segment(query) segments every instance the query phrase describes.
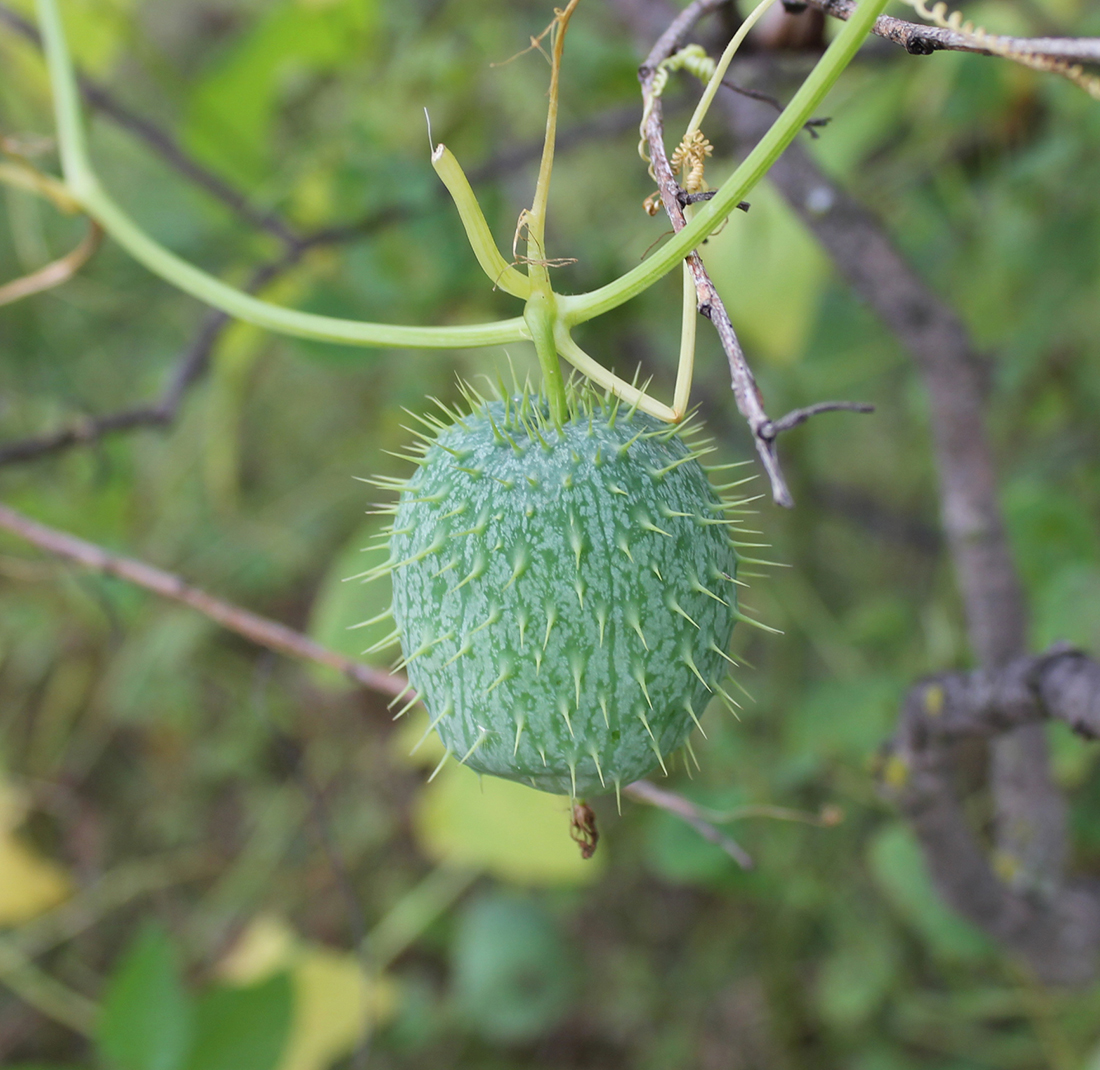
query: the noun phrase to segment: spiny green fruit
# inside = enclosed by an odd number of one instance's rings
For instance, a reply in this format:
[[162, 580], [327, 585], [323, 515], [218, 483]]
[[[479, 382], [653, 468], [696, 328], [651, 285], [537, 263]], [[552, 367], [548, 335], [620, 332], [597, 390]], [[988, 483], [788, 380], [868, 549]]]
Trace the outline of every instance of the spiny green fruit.
[[666, 757], [684, 743], [713, 693], [729, 697], [721, 686], [732, 660], [726, 652], [738, 613], [735, 594], [738, 555], [729, 530], [739, 503], [722, 500], [682, 431], [580, 388], [570, 395], [570, 419], [559, 429], [551, 424], [542, 399], [530, 395], [489, 402], [472, 396], [469, 415], [446, 411], [451, 423], [429, 418], [416, 474], [403, 487], [389, 536], [390, 559], [368, 575], [392, 574], [393, 614], [410, 683], [431, 714], [431, 723], [451, 755], [480, 772], [521, 781], [543, 790], [577, 797], [625, 785], [666, 764]]

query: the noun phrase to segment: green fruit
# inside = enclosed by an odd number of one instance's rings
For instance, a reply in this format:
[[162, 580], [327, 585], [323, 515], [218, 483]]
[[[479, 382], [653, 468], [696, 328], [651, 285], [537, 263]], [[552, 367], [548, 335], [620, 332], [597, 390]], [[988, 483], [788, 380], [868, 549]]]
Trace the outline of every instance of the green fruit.
[[470, 415], [449, 414], [454, 423], [433, 422], [414, 476], [404, 487], [390, 534], [390, 558], [375, 573], [392, 572], [393, 614], [411, 684], [423, 701], [448, 752], [476, 770], [574, 797], [616, 788], [644, 776], [684, 743], [732, 663], [726, 652], [738, 613], [734, 587], [738, 559], [725, 514], [737, 505], [720, 499], [680, 429], [609, 404], [582, 387], [571, 399], [571, 417], [560, 430], [551, 425], [542, 400], [531, 396], [491, 402], [473, 398]]

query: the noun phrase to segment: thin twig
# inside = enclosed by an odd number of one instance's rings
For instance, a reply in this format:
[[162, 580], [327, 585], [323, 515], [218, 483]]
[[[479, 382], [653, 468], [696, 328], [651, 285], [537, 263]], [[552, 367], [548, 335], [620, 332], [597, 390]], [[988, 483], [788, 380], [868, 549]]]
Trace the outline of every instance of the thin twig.
[[[352, 945], [360, 960], [365, 978], [374, 975], [373, 965], [366, 950], [367, 923], [363, 904], [356, 892], [350, 871], [337, 842], [328, 804], [323, 787], [315, 783], [306, 767], [303, 748], [295, 739], [278, 730], [274, 723], [269, 723], [275, 753], [288, 773], [296, 782], [308, 806], [308, 820], [327, 860], [337, 890], [344, 902]], [[352, 1059], [352, 1070], [365, 1070], [369, 1057], [372, 1022], [367, 1017], [361, 1028]], [[263, 655], [260, 669], [262, 675], [260, 713], [269, 721], [266, 710], [266, 692], [273, 660], [270, 653]]]
[[760, 435], [774, 439], [780, 434], [800, 425], [816, 415], [834, 411], [846, 411], [862, 413], [871, 413], [875, 411], [874, 405], [867, 403], [844, 401], [829, 401], [794, 410], [760, 428]]
[[[169, 427], [175, 420], [187, 390], [205, 374], [213, 350], [232, 318], [218, 310], [207, 311], [191, 343], [178, 358], [170, 382], [158, 400], [101, 416], [82, 419], [51, 433], [0, 444], [0, 466], [34, 460], [95, 442], [108, 435], [142, 428]], [[391, 205], [376, 209], [357, 220], [318, 229], [300, 237], [279, 256], [258, 267], [243, 289], [252, 294], [275, 280], [298, 263], [308, 251], [322, 246], [358, 240], [410, 220], [446, 201], [446, 193], [441, 185], [423, 206]], [[573, 127], [558, 138], [559, 152], [595, 138], [606, 137], [633, 129], [637, 114], [633, 108], [619, 108]], [[471, 184], [486, 182], [537, 159], [543, 143], [535, 140], [492, 157], [467, 174]], [[0, 4], [0, 22], [6, 21], [5, 8]]]
[[326, 648], [286, 626], [214, 597], [171, 574], [141, 561], [115, 554], [97, 545], [39, 523], [0, 503], [0, 528], [45, 550], [96, 572], [122, 579], [166, 598], [189, 606], [220, 625], [260, 646], [289, 657], [313, 662], [337, 671], [365, 688], [393, 696], [405, 693], [406, 682], [403, 677], [375, 669]]
[[724, 824], [749, 819], [765, 819], [804, 824], [822, 828], [830, 828], [839, 825], [844, 819], [844, 813], [838, 806], [829, 804], [816, 813], [770, 804], [746, 804], [724, 811], [720, 811], [698, 806], [697, 811], [701, 817], [717, 824]]
[[754, 862], [750, 855], [735, 841], [704, 818], [700, 810], [691, 801], [680, 795], [660, 788], [648, 781], [640, 780], [624, 787], [623, 793], [639, 801], [656, 807], [670, 813], [684, 821], [697, 831], [704, 839], [718, 846], [734, 860], [744, 870], [754, 869]]
[[220, 870], [218, 860], [205, 851], [191, 848], [149, 857], [120, 865], [104, 873], [97, 881], [50, 911], [23, 924], [9, 938], [21, 954], [30, 958], [39, 957], [77, 936], [102, 920], [109, 913], [141, 897], [170, 886], [214, 875]]
[[[727, 79], [723, 79], [722, 86], [740, 95], [768, 104], [778, 112], [782, 112], [784, 106], [779, 99], [772, 95], [764, 92], [739, 85]], [[819, 138], [818, 129], [830, 124], [831, 116], [808, 120], [803, 126], [814, 140]]]
[[[178, 360], [169, 383], [158, 401], [103, 416], [83, 419], [50, 434], [15, 441], [0, 446], [0, 466], [31, 460], [97, 441], [107, 435], [143, 427], [165, 427], [173, 423], [188, 390], [205, 372], [215, 346], [231, 320], [225, 313], [211, 309], [206, 314], [195, 337]], [[283, 274], [298, 262], [302, 254], [299, 250], [290, 250], [278, 258], [259, 267], [244, 288], [248, 292], [256, 292]]]
[[4, 984], [24, 1002], [49, 1018], [84, 1036], [91, 1036], [98, 1009], [91, 1000], [45, 973], [5, 937], [0, 937], [0, 983]]
[[[243, 222], [274, 236], [290, 251], [300, 253], [318, 246], [353, 240], [379, 228], [379, 224], [391, 225], [405, 221], [415, 213], [406, 205], [392, 205], [365, 215], [360, 219], [300, 234], [274, 212], [255, 207], [244, 193], [190, 155], [173, 135], [121, 103], [110, 91], [82, 72], [78, 79], [82, 95], [86, 102], [143, 142], [173, 169], [219, 201]], [[633, 127], [637, 117], [633, 109], [622, 108], [609, 111], [581, 123], [560, 135], [557, 140], [559, 151], [596, 137], [614, 136]], [[540, 155], [543, 143], [540, 139], [503, 152], [467, 174], [469, 181], [475, 185], [523, 166]], [[40, 36], [33, 24], [0, 2], [0, 23], [36, 45], [40, 45]], [[442, 189], [433, 191], [433, 203], [446, 200]]]
[[81, 242], [68, 253], [33, 272], [0, 286], [0, 306], [12, 303], [31, 295], [49, 290], [70, 280], [91, 257], [98, 248], [103, 232], [95, 220], [89, 220], [88, 230]]

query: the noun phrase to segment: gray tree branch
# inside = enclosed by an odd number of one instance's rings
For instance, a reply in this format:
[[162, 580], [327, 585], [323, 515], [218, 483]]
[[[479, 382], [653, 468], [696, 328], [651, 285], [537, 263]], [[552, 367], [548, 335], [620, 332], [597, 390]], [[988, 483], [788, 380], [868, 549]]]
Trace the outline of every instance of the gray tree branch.
[[1001, 739], [1026, 727], [1039, 729], [1046, 718], [1062, 720], [1084, 739], [1100, 739], [1100, 666], [1076, 650], [1056, 650], [1042, 656], [1017, 658], [997, 669], [939, 675], [920, 682], [910, 690], [882, 772], [885, 789], [915, 829], [925, 849], [936, 884], [949, 903], [1027, 963], [1044, 981], [1081, 984], [1094, 977], [1100, 945], [1100, 883], [1066, 880], [1058, 869], [1039, 875], [1043, 880], [1026, 888], [1014, 888], [1008, 880], [1015, 860], [999, 858], [1000, 877], [988, 863], [987, 851], [967, 821], [958, 797], [951, 757], [954, 743], [967, 738]]
[[[1026, 609], [1021, 584], [1011, 556], [998, 501], [996, 469], [985, 428], [985, 366], [954, 311], [932, 291], [899, 254], [874, 216], [824, 176], [801, 146], [794, 145], [783, 155], [771, 172], [772, 181], [820, 241], [841, 272], [913, 357], [929, 395], [931, 427], [940, 481], [941, 517], [963, 599], [972, 649], [981, 665], [993, 668], [1026, 652]], [[1017, 860], [1016, 879], [1020, 886], [1049, 884], [1049, 874], [1059, 871], [1067, 855], [1064, 803], [1049, 779], [1046, 745], [1041, 729], [1029, 725], [992, 743], [992, 783], [997, 802], [1000, 852]], [[724, 102], [735, 133], [750, 144], [762, 131], [769, 116], [742, 98], [730, 96]]]
[[[1026, 609], [1020, 581], [1010, 552], [996, 494], [997, 482], [992, 449], [985, 430], [986, 367], [955, 312], [932, 291], [900, 255], [875, 217], [824, 175], [797, 142], [789, 147], [769, 174], [772, 181], [824, 247], [844, 276], [912, 356], [930, 397], [931, 430], [939, 474], [942, 521], [964, 603], [971, 645], [981, 668], [990, 672], [1015, 662], [1026, 653]], [[1051, 780], [1043, 727], [1035, 719], [1009, 720], [990, 732], [991, 785], [995, 801], [998, 871], [1012, 873], [1009, 880], [1001, 880], [967, 821], [954, 788], [950, 739], [922, 751], [911, 771], [913, 807], [905, 809], [920, 838], [937, 883], [954, 907], [1026, 960], [1037, 973], [1049, 979], [1080, 980], [1095, 973], [1097, 947], [1091, 913], [1100, 910], [1100, 899], [1064, 878], [1067, 838], [1064, 801]], [[730, 131], [745, 151], [763, 135], [773, 116], [745, 96], [730, 94], [724, 100]], [[621, 14], [638, 35], [650, 34], [670, 13], [660, 0], [616, 0]]]
[[[5, 531], [53, 555], [100, 574], [118, 578], [161, 597], [190, 607], [216, 624], [276, 654], [314, 663], [337, 671], [365, 689], [396, 698], [405, 698], [413, 694], [405, 675], [378, 670], [322, 646], [300, 632], [211, 595], [172, 574], [140, 560], [113, 553], [103, 547], [40, 523], [0, 502], [0, 531]], [[641, 779], [623, 788], [625, 795], [668, 811], [724, 850], [744, 868], [752, 868], [752, 859], [733, 839], [713, 826], [690, 800]], [[303, 784], [323, 836], [328, 836], [322, 798], [311, 785]], [[290, 771], [298, 765], [296, 743], [287, 737], [277, 736], [277, 743]], [[346, 883], [346, 873], [341, 873], [340, 860], [331, 843], [326, 843], [339, 879]]]
[[[998, 54], [976, 42], [973, 37], [950, 29], [911, 22], [885, 15], [877, 19], [872, 33], [900, 45], [913, 55], [925, 55], [941, 50], [962, 51], [987, 55]], [[1058, 37], [1024, 38], [996, 35], [997, 45], [1015, 55], [1040, 57], [1087, 64], [1100, 64], [1100, 38], [1070, 38]], [[856, 6], [855, 0], [798, 0], [788, 4], [789, 8], [810, 6], [838, 19], [847, 20]]]
[[[941, 517], [963, 599], [971, 645], [979, 664], [988, 669], [1003, 665], [1026, 652], [1026, 608], [1021, 584], [1010, 552], [997, 497], [997, 479], [992, 450], [985, 429], [986, 376], [983, 363], [955, 312], [933, 292], [899, 254], [876, 219], [850, 196], [825, 177], [801, 146], [794, 144], [771, 171], [773, 182], [830, 254], [838, 268], [912, 356], [929, 394], [931, 427], [940, 481]], [[1068, 850], [1064, 800], [1050, 779], [1046, 741], [1041, 726], [1029, 723], [991, 740], [991, 784], [996, 807], [997, 849], [1002, 871], [1012, 871], [1011, 887], [996, 877], [984, 852], [971, 858], [966, 869], [985, 866], [986, 884], [973, 883], [970, 871], [961, 888], [999, 888], [1008, 901], [1028, 891], [1032, 923], [1039, 928], [1066, 913], [1065, 896], [1077, 902], [1077, 893], [1061, 885]], [[742, 138], [753, 141], [763, 127], [744, 99], [730, 96], [725, 102], [733, 131]], [[921, 835], [933, 870], [941, 879], [963, 857], [952, 854], [963, 843]], [[975, 911], [963, 911], [981, 924], [988, 915], [975, 898]], [[1050, 977], [1048, 959], [1028, 961]], [[916, 824], [917, 833], [928, 832], [928, 825]], [[948, 896], [958, 908], [965, 900]]]

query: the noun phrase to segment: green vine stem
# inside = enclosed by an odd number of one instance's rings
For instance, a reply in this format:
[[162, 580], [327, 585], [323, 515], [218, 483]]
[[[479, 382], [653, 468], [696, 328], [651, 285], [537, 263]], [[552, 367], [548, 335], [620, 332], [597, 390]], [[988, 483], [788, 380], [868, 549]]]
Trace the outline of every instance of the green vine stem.
[[525, 309], [525, 318], [531, 339], [534, 343], [543, 376], [543, 387], [547, 398], [551, 420], [559, 430], [568, 418], [568, 406], [564, 380], [558, 358], [560, 347], [557, 342], [556, 330], [559, 320], [556, 309], [556, 300], [553, 292], [536, 287], [527, 302]]
[[[794, 138], [856, 52], [888, 0], [863, 0], [768, 133], [694, 219], [648, 260], [610, 284], [586, 294], [566, 296], [553, 293], [543, 252], [545, 215], [554, 150], [557, 77], [566, 22], [576, 0], [556, 17], [552, 41], [555, 58], [543, 158], [532, 208], [525, 215], [529, 240], [530, 276], [525, 276], [503, 261], [458, 162], [445, 150], [433, 152], [433, 161], [457, 204], [478, 261], [503, 289], [528, 301], [524, 316], [501, 321], [459, 326], [415, 327], [353, 321], [287, 309], [245, 294], [176, 256], [147, 235], [102, 188], [90, 163], [75, 77], [56, 0], [36, 0], [53, 95], [63, 171], [69, 193], [120, 244], [151, 271], [190, 294], [235, 317], [281, 333], [354, 345], [423, 348], [462, 348], [535, 341], [554, 421], [564, 419], [565, 391], [557, 354], [561, 353], [584, 373], [625, 399], [638, 391], [585, 355], [570, 338], [569, 328], [617, 307], [659, 280], [710, 234], [765, 173]], [[664, 419], [676, 419], [671, 409], [643, 395], [640, 406]], [[677, 396], [687, 392], [682, 383]]]
[[765, 174], [799, 132], [856, 53], [888, 0], [862, 0], [842, 29], [774, 124], [731, 176], [688, 224], [647, 260], [611, 283], [585, 294], [559, 297], [559, 305], [568, 325], [573, 326], [610, 311], [642, 292], [662, 277], [711, 234]]
[[419, 348], [461, 348], [512, 343], [530, 337], [522, 317], [492, 323], [441, 327], [416, 327], [379, 324], [335, 318], [284, 308], [248, 295], [179, 258], [147, 235], [103, 190], [90, 163], [74, 73], [56, 0], [38, 0], [37, 7], [53, 94], [63, 171], [69, 192], [94, 219], [139, 262], [181, 290], [237, 318], [284, 334], [356, 345]]
[[495, 286], [516, 297], [527, 299], [532, 293], [532, 281], [506, 261], [497, 246], [481, 208], [466, 176], [456, 158], [442, 143], [432, 151], [431, 160], [433, 167], [450, 194], [457, 208], [469, 242], [479, 264]]
[[688, 408], [694, 371], [698, 312], [697, 307], [697, 293], [693, 275], [686, 260], [682, 269], [682, 292], [681, 337], [680, 348], [672, 409], [677, 419], [682, 419]]
[[699, 129], [716, 95], [731, 61], [752, 28], [777, 0], [762, 0], [744, 20], [726, 47], [716, 64], [714, 72], [709, 80], [688, 124], [685, 134], [685, 139]]
[[559, 322], [556, 326], [554, 338], [558, 352], [586, 377], [632, 406], [666, 422], [678, 422], [683, 415], [647, 395], [644, 388], [640, 389], [617, 377], [584, 352], [572, 338], [564, 324]]

